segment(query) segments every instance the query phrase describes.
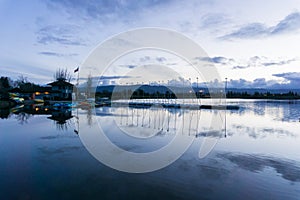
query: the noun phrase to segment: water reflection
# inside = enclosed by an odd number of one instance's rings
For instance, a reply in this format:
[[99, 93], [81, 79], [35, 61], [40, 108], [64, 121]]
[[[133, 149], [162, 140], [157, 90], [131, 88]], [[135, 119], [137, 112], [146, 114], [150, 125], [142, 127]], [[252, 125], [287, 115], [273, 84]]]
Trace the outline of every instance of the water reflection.
[[50, 119], [54, 121], [58, 130], [66, 130], [71, 126], [71, 122], [70, 119], [73, 118], [71, 109], [63, 109], [61, 110], [52, 110], [51, 115], [51, 116], [47, 118]]
[[6, 119], [10, 117], [10, 113], [11, 114], [9, 109], [0, 109], [0, 118], [2, 119]]
[[[48, 119], [53, 120], [57, 129], [64, 131], [68, 129], [72, 124], [78, 120], [78, 109], [80, 114], [86, 115], [87, 125], [91, 126], [96, 118], [103, 117], [101, 118], [111, 117], [116, 121], [115, 125], [125, 129], [135, 129], [141, 134], [147, 135], [147, 130], [155, 131], [157, 136], [170, 135], [180, 132], [195, 137], [207, 137], [224, 138], [233, 136], [235, 134], [245, 134], [252, 138], [264, 138], [272, 135], [294, 137], [299, 137], [295, 132], [295, 128], [300, 126], [294, 123], [299, 122], [300, 114], [299, 101], [282, 101], [278, 102], [261, 100], [257, 101], [249, 100], [250, 101], [240, 100], [229, 100], [227, 104], [240, 104], [240, 110], [229, 110], [225, 111], [215, 110], [195, 110], [171, 108], [155, 107], [146, 108], [140, 107], [100, 107], [95, 110], [90, 108], [86, 109], [57, 108], [49, 106], [40, 105], [22, 106], [17, 107], [10, 110], [0, 110], [0, 115], [3, 120], [14, 116], [20, 124], [24, 124], [29, 123], [29, 119], [36, 115], [49, 115]], [[221, 126], [213, 129], [210, 127], [212, 116], [222, 115]], [[79, 130], [75, 127], [74, 131], [77, 135]], [[277, 121], [283, 122], [280, 124], [275, 122]], [[288, 129], [285, 125], [289, 125]]]
[[17, 121], [21, 124], [27, 123], [25, 124], [27, 124], [29, 119], [34, 116], [32, 115], [34, 114], [24, 113], [26, 112], [21, 112], [17, 114], [16, 117]]
[[[222, 123], [218, 127], [210, 127], [212, 116], [217, 116], [225, 113], [221, 111], [208, 111], [203, 114], [203, 111], [199, 110], [194, 110], [171, 108], [156, 107], [150, 108], [132, 108], [124, 107], [112, 108], [104, 107], [96, 110], [96, 116], [104, 117], [113, 119], [116, 125], [122, 129], [129, 129], [133, 131], [139, 130], [136, 136], [146, 137], [146, 132], [154, 132], [158, 135], [173, 135], [177, 133], [185, 134], [198, 137], [204, 136], [211, 137], [224, 137], [223, 121], [219, 121]], [[214, 128], [217, 130], [212, 130]]]
[[274, 135], [280, 137], [280, 136], [284, 137], [288, 136], [289, 137], [298, 137], [298, 134], [292, 132], [284, 129], [283, 128], [265, 127], [252, 127], [244, 125], [238, 124], [232, 124], [231, 128], [229, 133], [226, 133], [230, 136], [231, 136], [236, 133], [245, 134], [252, 138], [257, 139], [261, 138], [260, 139], [270, 136]]
[[[257, 111], [262, 109], [261, 108], [251, 109], [253, 104], [248, 105], [249, 109], [244, 109], [244, 111], [224, 111], [202, 110], [195, 110], [168, 108], [118, 108], [104, 107], [96, 110], [96, 116], [101, 117], [112, 118], [116, 121], [115, 125], [125, 129], [131, 128], [133, 130], [134, 128], [140, 132], [136, 134], [146, 134], [148, 128], [157, 133], [156, 135], [170, 135], [178, 133], [185, 134], [196, 137], [209, 137], [222, 138], [231, 137], [236, 134], [245, 135], [255, 139], [263, 138], [274, 135], [278, 137], [298, 137], [299, 124], [297, 120], [288, 121], [291, 119], [296, 119], [298, 116], [290, 113], [298, 113], [300, 109], [297, 107], [293, 107], [290, 109], [298, 111], [289, 112], [289, 115], [295, 115], [291, 117], [283, 115], [284, 112], [278, 112], [278, 108], [274, 111], [274, 106], [264, 105], [262, 111]], [[209, 126], [213, 115], [220, 115], [220, 114], [224, 116], [222, 121], [222, 125], [213, 129]], [[285, 119], [280, 121], [283, 123], [276, 123], [278, 114]]]
[[235, 164], [239, 166], [238, 167], [248, 171], [254, 172], [259, 173], [257, 172], [262, 172], [265, 168], [270, 167], [274, 169], [275, 169], [278, 174], [281, 174], [282, 178], [294, 182], [300, 182], [300, 168], [299, 164], [294, 161], [290, 160], [285, 160], [261, 155], [245, 154], [224, 153], [219, 153], [217, 156], [222, 159], [226, 159]]
[[[229, 111], [200, 110], [153, 108], [138, 108], [104, 107], [94, 109], [59, 109], [38, 105], [31, 107], [22, 107], [11, 110], [0, 110], [1, 116], [0, 125], [1, 129], [0, 140], [0, 153], [1, 157], [0, 176], [0, 187], [5, 193], [5, 199], [24, 199], [28, 196], [34, 199], [79, 199], [83, 197], [87, 197], [100, 199], [104, 197], [111, 198], [151, 199], [159, 197], [182, 199], [290, 199], [298, 200], [300, 196], [300, 158], [299, 149], [300, 141], [299, 104], [277, 103], [234, 100], [227, 102], [241, 105], [241, 110]], [[84, 146], [80, 137], [87, 133], [78, 131], [78, 116], [82, 116], [83, 122], [79, 125], [89, 128], [97, 125], [100, 120], [102, 127], [106, 132], [108, 138], [119, 147], [132, 152], [149, 152], [164, 146], [172, 140], [175, 134], [182, 134], [195, 138], [194, 142], [183, 156], [171, 165], [161, 170], [145, 174], [128, 174], [119, 172], [109, 168], [95, 160]], [[217, 138], [218, 142], [213, 151], [203, 159], [199, 159], [198, 155], [203, 139], [208, 137]], [[221, 129], [214, 130], [209, 127], [213, 115], [225, 114]], [[63, 125], [68, 128], [58, 128], [56, 124]], [[123, 135], [121, 130], [129, 133]]]
[[1, 117], [7, 119], [14, 116], [20, 124], [25, 124], [29, 123], [29, 119], [31, 118], [35, 115], [46, 115], [46, 116], [50, 115], [47, 119], [53, 120], [55, 125], [58, 131], [59, 130], [65, 131], [72, 125], [72, 121], [70, 119], [74, 118], [73, 117], [71, 108], [59, 108], [51, 106], [46, 106], [42, 104], [36, 104], [32, 105], [28, 105], [26, 106], [22, 105], [9, 110], [1, 110], [1, 113], [6, 113], [2, 115], [1, 116]]

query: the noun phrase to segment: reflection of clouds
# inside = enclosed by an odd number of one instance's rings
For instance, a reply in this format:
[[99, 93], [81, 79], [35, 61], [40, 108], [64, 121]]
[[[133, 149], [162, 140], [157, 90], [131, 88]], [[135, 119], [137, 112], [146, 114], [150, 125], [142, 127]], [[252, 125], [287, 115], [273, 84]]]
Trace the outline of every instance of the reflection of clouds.
[[56, 149], [51, 149], [48, 147], [40, 147], [39, 150], [41, 153], [45, 154], [45, 156], [50, 156], [58, 154], [62, 154], [67, 152], [72, 151], [78, 150], [83, 148], [83, 146], [63, 146], [65, 147], [54, 148]]
[[243, 134], [248, 134], [248, 136], [256, 139], [258, 138], [262, 138], [266, 137], [270, 135], [285, 136], [293, 137], [297, 137], [298, 136], [289, 131], [282, 129], [278, 128], [274, 128], [264, 127], [266, 128], [251, 127], [239, 124], [233, 124], [230, 132], [234, 131], [232, 132]]
[[[206, 137], [220, 138], [236, 136], [248, 136], [249, 138], [260, 139], [264, 138], [281, 137], [298, 138], [298, 133], [296, 132], [297, 124], [289, 124], [285, 122], [285, 124], [279, 124], [275, 121], [279, 119], [291, 117], [295, 117], [300, 110], [297, 106], [297, 104], [291, 104], [286, 101], [272, 101], [256, 100], [252, 101], [248, 100], [240, 101], [241, 109], [237, 111], [226, 110], [227, 120], [227, 129], [225, 126], [225, 122], [223, 122], [223, 127], [221, 127], [217, 130], [209, 130], [208, 124], [211, 122], [207, 119], [213, 114], [225, 113], [224, 111], [208, 110], [193, 110], [171, 109], [125, 108], [106, 108], [96, 109], [96, 115], [102, 117], [114, 117], [116, 121], [117, 125], [125, 129], [124, 127], [131, 128], [129, 132], [134, 133], [135, 136], [146, 137], [148, 136], [147, 129], [151, 128], [155, 130], [163, 130], [155, 135], [163, 137], [174, 135], [176, 133], [183, 134], [187, 134], [193, 137], [201, 138]], [[235, 104], [234, 100], [229, 100], [229, 104]]]
[[40, 137], [40, 139], [45, 140], [60, 139], [64, 138], [68, 138], [72, 139], [75, 138], [79, 138], [76, 136], [72, 136], [58, 135], [49, 135], [51, 136], [46, 136]]
[[294, 100], [262, 100], [258, 101], [254, 101], [253, 103], [248, 103], [247, 108], [247, 112], [252, 112], [256, 115], [265, 116], [270, 116], [273, 120], [278, 121], [298, 121], [300, 116], [300, 112], [299, 105], [300, 101]]
[[258, 172], [262, 172], [266, 167], [270, 167], [275, 169], [277, 173], [281, 174], [282, 178], [294, 182], [300, 182], [300, 168], [298, 163], [297, 165], [294, 161], [288, 160], [283, 160], [271, 157], [262, 156], [258, 155], [242, 154], [224, 153], [220, 153], [219, 152], [218, 157], [229, 160], [231, 162], [237, 165], [241, 168], [245, 170], [258, 173]]
[[132, 152], [140, 152], [142, 148], [142, 146], [136, 145], [130, 145], [118, 144], [119, 147], [127, 151]]
[[196, 134], [196, 137], [209, 137], [220, 138], [224, 136], [224, 132], [212, 130], [210, 131], [202, 131]]

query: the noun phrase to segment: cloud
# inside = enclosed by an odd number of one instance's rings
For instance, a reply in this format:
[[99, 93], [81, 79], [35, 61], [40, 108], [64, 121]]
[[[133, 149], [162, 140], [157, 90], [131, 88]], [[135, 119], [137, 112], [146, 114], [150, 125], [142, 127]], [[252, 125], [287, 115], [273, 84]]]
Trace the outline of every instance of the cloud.
[[288, 32], [295, 31], [299, 29], [300, 29], [300, 13], [298, 12], [294, 12], [287, 16], [274, 27], [271, 33], [272, 34], [279, 34]]
[[273, 76], [278, 77], [280, 77], [285, 79], [289, 81], [296, 82], [300, 84], [300, 72], [286, 72], [288, 73], [273, 74]]
[[228, 88], [250, 88], [251, 86], [251, 82], [244, 79], [241, 79], [237, 80], [229, 80], [228, 83]]
[[219, 13], [210, 13], [212, 14], [207, 14], [203, 16], [202, 15], [201, 21], [200, 28], [204, 29], [209, 28], [214, 28], [223, 26], [227, 24], [231, 21], [226, 15]]
[[141, 58], [140, 57], [140, 62], [147, 62], [151, 59], [150, 56], [145, 56]]
[[164, 57], [157, 57], [156, 60], [161, 63], [166, 61], [168, 60]]
[[246, 39], [263, 37], [277, 35], [286, 33], [290, 33], [296, 31], [300, 29], [300, 14], [299, 12], [295, 12], [293, 13], [292, 13], [287, 16], [277, 24], [274, 26], [268, 26], [262, 23], [251, 23], [244, 25], [237, 30], [234, 31], [219, 38], [224, 40], [237, 39]]
[[253, 56], [255, 57], [250, 57], [248, 60], [241, 64], [242, 63], [236, 63], [236, 65], [231, 68], [234, 69], [244, 69], [252, 67], [262, 67], [279, 66], [289, 64], [292, 62], [297, 60], [296, 58], [290, 59], [285, 59], [281, 58], [273, 59], [265, 57]]
[[53, 52], [43, 51], [45, 52], [40, 52], [37, 54], [42, 55], [48, 56], [61, 57], [71, 57], [76, 56], [79, 54], [73, 53], [69, 54], [65, 54]]
[[219, 153], [218, 156], [219, 157], [223, 159], [226, 159], [233, 163], [237, 165], [241, 168], [248, 171], [255, 172], [261, 172], [266, 168], [272, 168], [279, 174], [280, 174], [283, 179], [293, 182], [300, 182], [300, 167], [294, 161], [290, 160], [284, 160], [271, 157], [268, 157], [260, 155], [250, 154], [243, 154], [223, 153]]
[[84, 46], [86, 45], [80, 37], [78, 37], [78, 32], [80, 31], [80, 27], [75, 25], [66, 24], [63, 24], [59, 25], [50, 25], [43, 27], [38, 30], [36, 34], [37, 36], [37, 42], [45, 45], [54, 43], [64, 45], [71, 45], [76, 46], [80, 45]]
[[273, 59], [262, 56], [255, 56], [251, 57], [247, 60], [241, 61], [231, 58], [227, 58], [223, 56], [216, 56], [214, 57], [196, 57], [195, 59], [208, 62], [215, 64], [230, 66], [234, 69], [244, 69], [252, 67], [261, 67], [266, 66], [264, 67], [273, 66], [279, 66], [287, 64], [289, 64], [292, 62], [297, 60], [296, 58], [290, 59], [285, 59], [281, 58]]
[[203, 61], [211, 62], [212, 63], [225, 65], [230, 63], [235, 61], [233, 60], [235, 59], [229, 58], [228, 58], [220, 56], [215, 56], [217, 57], [199, 57], [195, 58]]
[[156, 0], [142, 0], [144, 1], [136, 0], [94, 0], [84, 1], [62, 0], [48, 0], [47, 2], [49, 7], [53, 9], [64, 9], [69, 15], [73, 17], [75, 16], [79, 16], [79, 18], [88, 20], [92, 19], [96, 19], [100, 20], [104, 22], [110, 19], [117, 19], [126, 21], [129, 17], [135, 16], [139, 13], [144, 9], [148, 10], [152, 8], [163, 4], [167, 5], [167, 4], [171, 3], [171, 0], [166, 0], [162, 1]]
[[297, 60], [295, 59], [288, 59], [290, 60], [285, 60], [274, 62], [268, 62], [262, 63], [262, 65], [267, 66], [278, 65], [276, 66], [280, 65], [283, 65], [291, 63], [291, 62]]
[[0, 68], [0, 72], [1, 76], [7, 76], [13, 79], [13, 80], [17, 80], [19, 76], [23, 75], [24, 76], [28, 78], [28, 81], [37, 83], [37, 84], [49, 82], [52, 78], [52, 74], [55, 72], [50, 69], [51, 68], [44, 68], [40, 66], [25, 65], [21, 65], [5, 66], [2, 65]]
[[[115, 79], [128, 78], [132, 78], [132, 76], [103, 76], [97, 77], [99, 76], [95, 77], [92, 77], [93, 80], [101, 80], [99, 79], [104, 80], [110, 80]], [[80, 78], [80, 80], [86, 80], [89, 78]]]
[[130, 69], [136, 68], [138, 66], [132, 65], [128, 65], [127, 67]]
[[280, 82], [276, 80], [267, 80], [264, 78], [258, 78], [252, 81], [250, 81], [243, 79], [234, 80], [232, 79], [228, 81], [228, 88], [238, 88], [242, 89], [249, 88], [254, 88], [273, 89], [299, 89], [300, 81], [300, 72], [287, 72], [289, 73], [273, 74], [273, 76], [278, 77], [284, 78], [286, 80], [282, 82]]
[[248, 66], [244, 66], [238, 65], [237, 66], [233, 66], [232, 69], [245, 69], [251, 66], [246, 65]]
[[252, 23], [244, 26], [235, 31], [220, 38], [223, 39], [228, 39], [237, 38], [241, 39], [248, 38], [252, 38], [264, 36], [268, 34], [268, 29], [264, 24], [258, 23]]

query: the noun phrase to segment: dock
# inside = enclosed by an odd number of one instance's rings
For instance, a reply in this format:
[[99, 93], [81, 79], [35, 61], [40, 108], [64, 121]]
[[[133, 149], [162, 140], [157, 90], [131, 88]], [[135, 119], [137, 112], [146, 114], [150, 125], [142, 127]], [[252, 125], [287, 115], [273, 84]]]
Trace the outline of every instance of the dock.
[[169, 108], [181, 109], [196, 110], [204, 109], [217, 110], [239, 110], [239, 106], [237, 105], [209, 105], [189, 104], [185, 104], [171, 103], [167, 103], [147, 102], [112, 102], [109, 104], [102, 104], [102, 106], [108, 106], [123, 107], [142, 108], [158, 107]]

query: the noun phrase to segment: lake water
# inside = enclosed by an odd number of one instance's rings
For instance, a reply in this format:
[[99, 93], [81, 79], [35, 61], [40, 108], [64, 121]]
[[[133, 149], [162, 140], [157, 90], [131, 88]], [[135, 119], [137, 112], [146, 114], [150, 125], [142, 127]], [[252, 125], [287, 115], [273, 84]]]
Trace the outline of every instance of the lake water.
[[[71, 110], [54, 110], [50, 108], [41, 106], [15, 109], [10, 112], [1, 110], [0, 133], [0, 199], [155, 199], [289, 199], [300, 200], [300, 101], [228, 100], [227, 104], [240, 105], [240, 110], [209, 110], [167, 109], [158, 107], [146, 108], [103, 107], [92, 110], [75, 109]], [[113, 144], [127, 151], [137, 153], [144, 153], [156, 151], [171, 143], [177, 134], [192, 139], [192, 143], [180, 158], [164, 168], [149, 173], [126, 173], [108, 167], [106, 163], [99, 162], [91, 147], [97, 143], [97, 132], [100, 128], [105, 132], [106, 136]], [[204, 158], [199, 157], [201, 147], [207, 139], [216, 143]], [[129, 165], [125, 160], [120, 160], [120, 166]], [[95, 137], [92, 145], [87, 142]]]

